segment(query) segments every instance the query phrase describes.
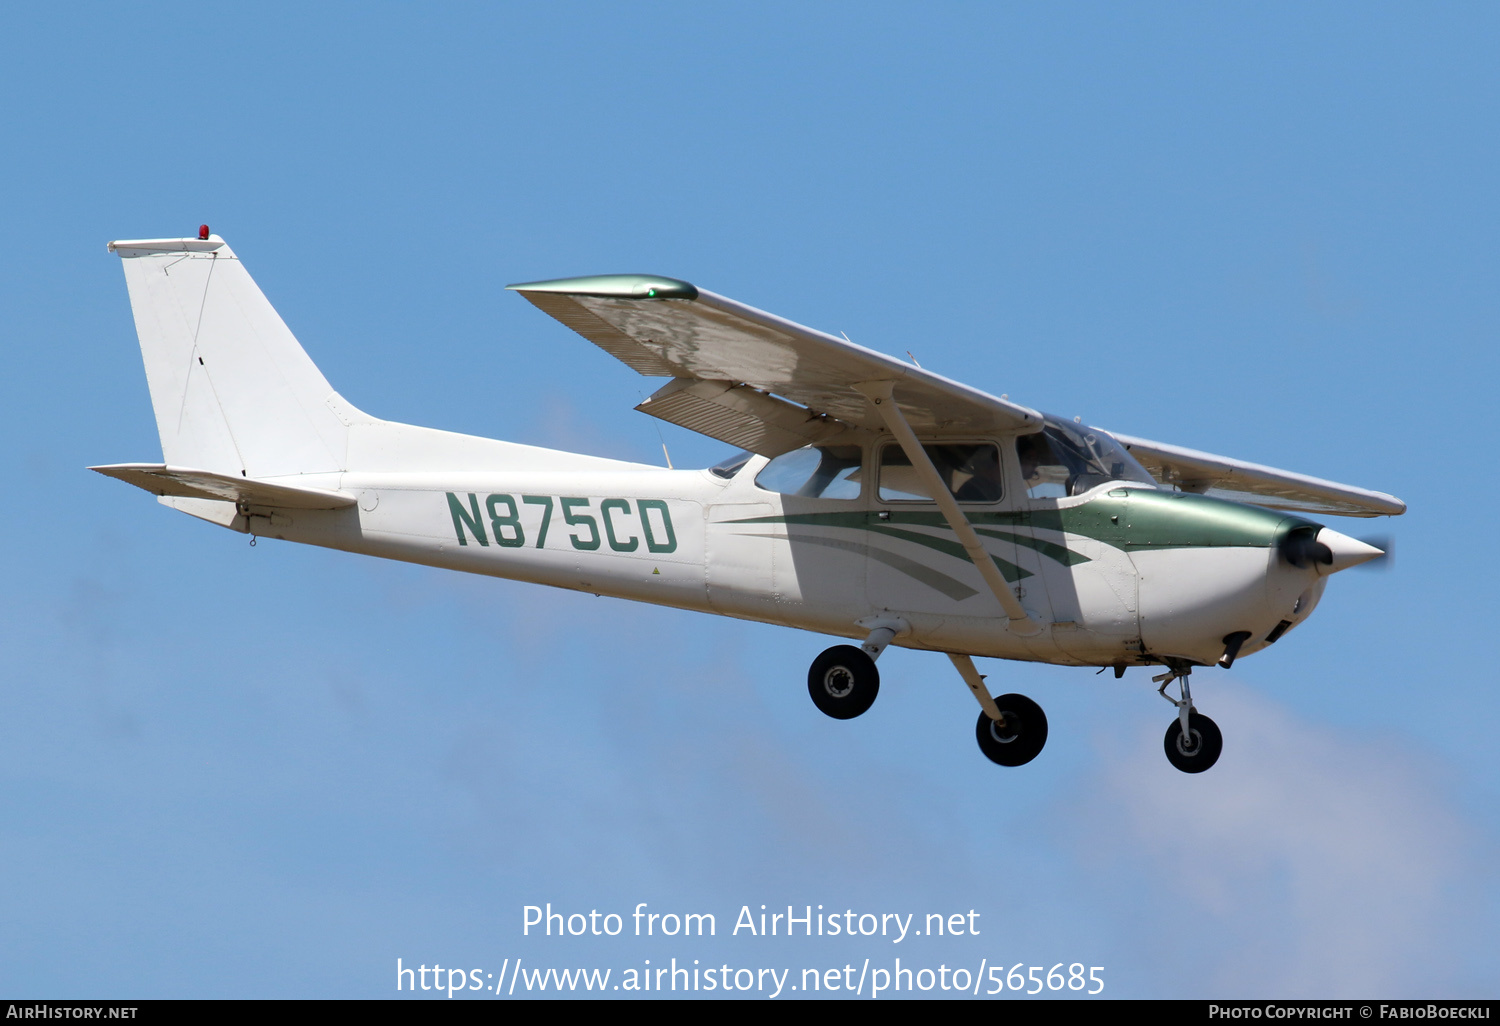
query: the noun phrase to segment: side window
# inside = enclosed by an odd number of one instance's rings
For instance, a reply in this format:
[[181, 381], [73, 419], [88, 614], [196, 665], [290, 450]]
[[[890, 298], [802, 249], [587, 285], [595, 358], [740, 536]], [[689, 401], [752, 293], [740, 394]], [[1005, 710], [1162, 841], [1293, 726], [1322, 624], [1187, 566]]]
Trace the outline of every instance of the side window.
[[862, 449], [857, 446], [809, 446], [778, 456], [765, 466], [756, 477], [755, 484], [768, 491], [801, 497], [835, 499], [858, 499], [862, 488]]
[[[962, 502], [989, 503], [998, 501], [1002, 494], [998, 447], [992, 443], [945, 443], [924, 445], [923, 449], [956, 500]], [[881, 449], [879, 498], [883, 501], [932, 501], [921, 480], [901, 447], [891, 443]]]
[[738, 473], [755, 454], [748, 451], [742, 450], [708, 468], [710, 472], [717, 476], [726, 480], [732, 480]]

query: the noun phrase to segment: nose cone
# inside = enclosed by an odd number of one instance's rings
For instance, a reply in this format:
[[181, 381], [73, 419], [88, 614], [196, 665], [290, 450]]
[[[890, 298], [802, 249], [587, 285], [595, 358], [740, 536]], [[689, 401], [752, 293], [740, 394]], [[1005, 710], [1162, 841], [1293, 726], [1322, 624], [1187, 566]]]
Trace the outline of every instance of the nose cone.
[[1337, 572], [1385, 555], [1384, 550], [1328, 528], [1323, 528], [1316, 536], [1317, 543], [1326, 546], [1331, 556], [1331, 561], [1321, 561], [1316, 564], [1319, 572], [1326, 574]]

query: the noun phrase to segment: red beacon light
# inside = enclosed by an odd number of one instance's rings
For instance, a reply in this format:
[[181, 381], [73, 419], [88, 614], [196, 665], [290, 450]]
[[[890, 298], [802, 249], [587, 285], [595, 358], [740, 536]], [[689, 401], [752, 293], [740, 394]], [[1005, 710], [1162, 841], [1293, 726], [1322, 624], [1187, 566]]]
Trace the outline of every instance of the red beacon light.
[[210, 229], [208, 225], [205, 224], [200, 226], [198, 236], [199, 240], [208, 240], [210, 233]]

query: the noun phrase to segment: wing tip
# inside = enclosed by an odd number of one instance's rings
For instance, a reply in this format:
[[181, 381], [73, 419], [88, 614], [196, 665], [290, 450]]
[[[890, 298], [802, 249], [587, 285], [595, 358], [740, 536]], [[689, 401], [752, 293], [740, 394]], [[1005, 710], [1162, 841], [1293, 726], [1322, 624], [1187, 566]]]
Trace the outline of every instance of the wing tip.
[[620, 299], [697, 299], [700, 290], [683, 280], [658, 275], [642, 274], [611, 274], [519, 283], [507, 285], [507, 289], [524, 293], [533, 292]]

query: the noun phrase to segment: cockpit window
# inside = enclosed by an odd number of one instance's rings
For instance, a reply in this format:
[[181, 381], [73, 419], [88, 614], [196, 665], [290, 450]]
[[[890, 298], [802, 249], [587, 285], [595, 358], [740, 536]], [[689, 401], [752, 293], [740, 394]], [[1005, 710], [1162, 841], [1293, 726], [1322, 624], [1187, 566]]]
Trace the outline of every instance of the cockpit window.
[[842, 499], [858, 499], [862, 486], [861, 474], [862, 450], [857, 446], [809, 446], [789, 452], [775, 458], [757, 475], [755, 483], [761, 488], [782, 494], [811, 498]]
[[1079, 495], [1105, 482], [1124, 481], [1154, 486], [1155, 480], [1135, 459], [1106, 432], [1049, 416], [1042, 432], [1017, 437], [1017, 453], [1022, 475], [1031, 498], [1053, 498]]
[[710, 472], [726, 480], [732, 479], [746, 464], [752, 458], [754, 454], [748, 451], [741, 450], [709, 468]]
[[[1002, 490], [997, 446], [992, 443], [945, 443], [924, 445], [923, 449], [956, 500], [962, 502], [994, 502], [1000, 499]], [[933, 501], [921, 479], [905, 453], [898, 445], [887, 445], [882, 448], [879, 496], [882, 501]]]

